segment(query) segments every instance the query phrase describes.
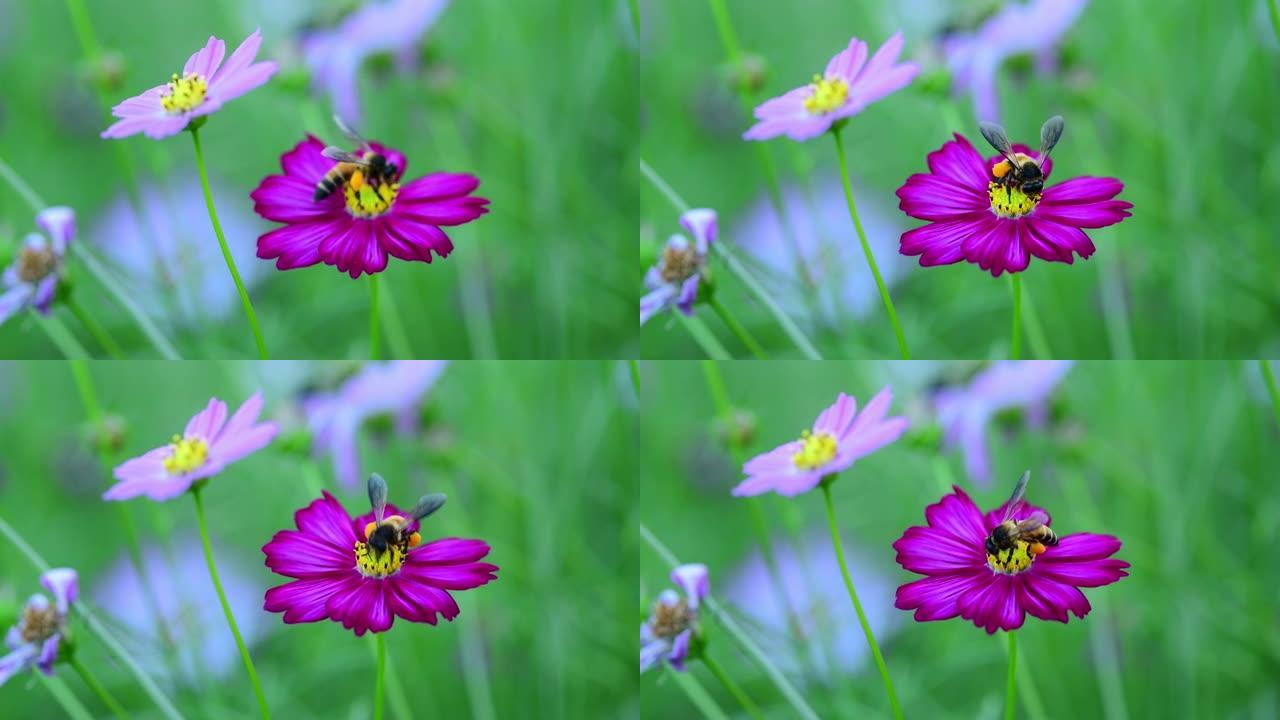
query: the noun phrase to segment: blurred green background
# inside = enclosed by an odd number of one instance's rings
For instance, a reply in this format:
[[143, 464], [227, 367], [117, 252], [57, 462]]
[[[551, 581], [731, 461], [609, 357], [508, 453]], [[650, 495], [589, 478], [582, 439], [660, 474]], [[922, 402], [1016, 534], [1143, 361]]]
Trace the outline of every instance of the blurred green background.
[[[447, 492], [450, 501], [423, 533], [483, 538], [494, 548], [487, 559], [500, 567], [496, 582], [454, 595], [463, 610], [455, 620], [434, 626], [398, 621], [386, 637], [389, 657], [409, 712], [395, 699], [395, 679], [389, 684], [388, 718], [592, 718], [636, 715], [633, 628], [618, 623], [633, 603], [636, 543], [631, 467], [635, 398], [624, 369], [615, 363], [452, 363], [424, 400], [422, 432], [407, 438], [389, 432], [390, 424], [374, 419], [361, 431], [361, 472], [379, 471], [401, 503], [429, 491]], [[234, 606], [238, 597], [257, 612], [238, 613], [269, 701], [279, 717], [368, 718], [373, 694], [373, 643], [331, 622], [289, 625], [260, 609], [265, 590], [286, 580], [266, 570], [260, 549], [278, 529], [293, 528], [293, 513], [309, 501], [307, 460], [284, 451], [296, 391], [355, 369], [344, 365], [317, 363], [191, 363], [94, 363], [89, 368], [102, 407], [127, 422], [127, 437], [116, 462], [162, 444], [215, 394], [236, 408], [255, 388], [265, 391], [265, 415], [285, 424], [277, 441], [213, 479], [204, 494], [218, 565]], [[120, 627], [119, 614], [138, 615], [146, 608], [134, 588], [134, 604], [128, 608], [93, 603], [126, 552], [122, 507], [137, 525], [145, 547], [159, 547], [203, 576], [192, 502], [185, 496], [163, 505], [139, 498], [119, 505], [98, 499], [108, 484], [87, 442], [85, 414], [66, 363], [0, 363], [0, 514], [52, 564], [78, 568], [82, 593], [111, 627]], [[174, 648], [121, 629], [125, 643], [144, 666], [162, 668], [171, 654], [222, 652], [223, 664], [165, 688], [188, 718], [257, 718], [253, 695], [213, 595], [187, 597], [183, 623], [207, 616], [204, 627], [189, 628]], [[160, 717], [131, 676], [109, 658], [100, 642], [73, 619], [81, 658], [137, 718]], [[61, 717], [45, 688], [23, 673], [0, 688], [0, 714], [7, 718]], [[39, 588], [35, 569], [11, 544], [0, 545], [0, 607], [22, 602]], [[322, 483], [354, 513], [368, 508], [364, 490], [338, 487], [326, 458], [317, 465]], [[58, 675], [99, 718], [107, 712], [69, 668], [60, 665]]]
[[[490, 215], [449, 232], [456, 249], [448, 259], [427, 264], [392, 262], [383, 276], [411, 357], [617, 358], [634, 343], [630, 295], [637, 189], [623, 157], [636, 136], [636, 104], [629, 51], [624, 47], [625, 16], [605, 3], [565, 0], [536, 4], [481, 0], [451, 3], [420, 41], [420, 70], [401, 75], [387, 56], [366, 61], [360, 74], [364, 134], [405, 151], [411, 176], [441, 170], [473, 172], [483, 180], [479, 193], [492, 201]], [[336, 27], [343, 13], [362, 3], [345, 0], [213, 0], [201, 3], [154, 0], [86, 1], [98, 42], [124, 64], [117, 84], [105, 93], [113, 104], [166, 80], [212, 33], [228, 41], [228, 53], [257, 26], [264, 30], [262, 58], [280, 61], [281, 71], [269, 84], [225, 106], [201, 133], [224, 225], [233, 234], [231, 218], [246, 217], [227, 242], [248, 254], [240, 263], [242, 274], [258, 276], [251, 292], [272, 358], [366, 358], [369, 288], [325, 265], [285, 272], [252, 255], [257, 236], [274, 226], [253, 216], [249, 193], [265, 175], [279, 172], [278, 158], [311, 131], [335, 142], [328, 101], [307, 93], [297, 44], [305, 26]], [[98, 139], [108, 117], [93, 95], [90, 74], [64, 2], [24, 3], [0, 0], [0, 155], [49, 203], [70, 205], [80, 214], [80, 240], [100, 247], [120, 240], [92, 235], [95, 222], [124, 188], [118, 154], [122, 149], [144, 182], [189, 195], [171, 220], [193, 243], [217, 244], [198, 194], [191, 142], [184, 134], [159, 142], [139, 136], [115, 143]], [[163, 311], [160, 324], [186, 358], [253, 358], [253, 339], [228, 280], [215, 293], [225, 312], [199, 306], [196, 323]], [[134, 357], [157, 357], [125, 313], [74, 263], [80, 299]], [[7, 357], [61, 357], [30, 316], [0, 325], [0, 348]], [[0, 194], [0, 242], [19, 240], [34, 227], [27, 204], [7, 187]], [[131, 291], [158, 282], [169, 301], [195, 280], [179, 276], [171, 284], [151, 277], [130, 282]], [[102, 353], [65, 310], [59, 315], [93, 354]], [[216, 250], [193, 273], [227, 273]], [[398, 347], [388, 335], [383, 353], [395, 353]]]
[[[1121, 198], [1134, 203], [1133, 217], [1112, 228], [1089, 231], [1099, 251], [1072, 266], [1032, 260], [1023, 288], [1044, 329], [1049, 355], [1058, 358], [1218, 358], [1272, 356], [1280, 349], [1280, 248], [1275, 241], [1280, 209], [1268, 199], [1280, 192], [1280, 158], [1274, 102], [1280, 51], [1263, 2], [1189, 3], [1172, 12], [1154, 0], [1108, 0], [1089, 3], [1059, 44], [1063, 63], [1058, 74], [1037, 74], [1028, 58], [1011, 59], [998, 74], [1003, 123], [1013, 138], [1035, 138], [1042, 121], [1055, 113], [1066, 117], [1066, 132], [1055, 154], [1054, 182], [1081, 175], [1110, 175], [1126, 183]], [[975, 358], [1007, 356], [1010, 319], [1009, 284], [967, 263], [925, 269], [897, 253], [899, 233], [922, 224], [899, 213], [894, 192], [955, 129], [982, 145], [968, 96], [955, 103], [926, 77], [943, 66], [938, 41], [944, 28], [962, 29], [1004, 4], [989, 0], [834, 3], [818, 0], [725, 2], [742, 48], [763, 62], [763, 82], [751, 105], [807, 83], [855, 35], [876, 48], [898, 28], [906, 36], [903, 57], [923, 65], [916, 82], [852, 118], [844, 133], [857, 196], [882, 271], [895, 277], [892, 294], [914, 357]], [[727, 80], [731, 74], [708, 1], [642, 1], [646, 25], [643, 49], [642, 155], [692, 206], [718, 209], [724, 242], [745, 243], [750, 208], [764, 204], [766, 182], [756, 147], [739, 137], [751, 124]], [[866, 309], [859, 312], [791, 303], [792, 312], [826, 357], [895, 357], [897, 348], [840, 196], [834, 149], [826, 137], [801, 144], [782, 138], [764, 143], [785, 188], [794, 189], [802, 212], [822, 215], [816, 235], [831, 247], [854, 248], [845, 276], [833, 272], [829, 259], [814, 263], [830, 277], [819, 290], [821, 297], [853, 284]], [[717, 261], [721, 297], [774, 357], [801, 357], [769, 315]], [[658, 317], [640, 332], [645, 357], [706, 357], [683, 327]], [[679, 230], [672, 204], [647, 183], [642, 193], [642, 252]], [[774, 296], [796, 297], [801, 288], [792, 264], [775, 262], [754, 268]], [[698, 312], [735, 357], [747, 357], [746, 350], [705, 306]], [[756, 239], [789, 258], [787, 242], [775, 232]], [[1024, 337], [1024, 357], [1037, 351]]]
[[[892, 606], [894, 587], [919, 577], [896, 566], [892, 544], [909, 525], [924, 525], [924, 507], [942, 496], [952, 478], [985, 510], [1003, 503], [1022, 469], [1033, 470], [1028, 499], [1050, 510], [1058, 534], [1088, 531], [1117, 535], [1124, 543], [1117, 556], [1131, 563], [1130, 576], [1110, 586], [1085, 590], [1094, 612], [1065, 625], [1028, 619], [1019, 636], [1021, 718], [1271, 718], [1280, 710], [1275, 678], [1280, 670], [1280, 568], [1266, 550], [1280, 538], [1280, 499], [1274, 481], [1279, 433], [1256, 364], [1209, 362], [1153, 363], [1076, 363], [1055, 391], [1048, 428], [1037, 432], [1011, 417], [998, 418], [987, 431], [995, 483], [983, 489], [968, 480], [957, 455], [940, 453], [921, 442], [932, 424], [923, 398], [930, 387], [971, 373], [972, 363], [719, 363], [728, 395], [738, 408], [753, 414], [756, 432], [745, 451], [747, 458], [794, 439], [843, 390], [864, 403], [885, 384], [895, 391], [891, 414], [910, 416], [913, 428], [903, 439], [858, 462], [833, 487], [836, 512], [859, 593], [873, 625], [907, 717], [994, 718], [1002, 713], [1007, 663], [1003, 635], [992, 637], [963, 619], [920, 624]], [[773, 543], [813, 546], [799, 593], [826, 598], [805, 608], [811, 636], [801, 643], [802, 661], [792, 663], [784, 621], [757, 615], [772, 600], [770, 587], [760, 587], [755, 533], [748, 502], [728, 493], [743, 478], [718, 437], [714, 406], [698, 363], [644, 363], [641, 520], [681, 561], [707, 563], [712, 590], [757, 643], [775, 648], [770, 654], [822, 718], [888, 717], [888, 703], [832, 559], [820, 491], [789, 499], [768, 495], [759, 497]], [[718, 621], [709, 619], [709, 650], [770, 718], [799, 717]], [[646, 717], [699, 717], [674, 678], [653, 672], [640, 678]], [[642, 608], [668, 584], [666, 566], [648, 546], [641, 551]], [[704, 667], [693, 662], [692, 675], [732, 717], [747, 717]], [[833, 647], [862, 663], [855, 668], [834, 663]]]

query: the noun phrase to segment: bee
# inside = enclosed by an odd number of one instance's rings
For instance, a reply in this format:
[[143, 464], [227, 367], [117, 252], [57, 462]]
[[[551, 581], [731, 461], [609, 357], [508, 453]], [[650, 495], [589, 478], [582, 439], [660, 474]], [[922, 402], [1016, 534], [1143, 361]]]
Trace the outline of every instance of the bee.
[[980, 131], [986, 139], [1005, 159], [993, 165], [992, 172], [996, 182], [1006, 188], [1007, 198], [1015, 189], [1035, 198], [1043, 191], [1045, 177], [1042, 167], [1061, 137], [1064, 127], [1062, 116], [1053, 116], [1044, 123], [1041, 130], [1040, 160], [1035, 159], [1023, 153], [1014, 152], [1004, 129], [995, 123], [980, 122]]
[[1028, 543], [1027, 551], [1032, 557], [1044, 553], [1047, 546], [1055, 546], [1058, 542], [1057, 535], [1047, 526], [1048, 516], [1040, 510], [1034, 511], [1026, 518], [1019, 520], [1014, 519], [1025, 507], [1024, 497], [1031, 471], [1026, 471], [1022, 475], [1006, 505], [1001, 523], [992, 529], [984, 544], [988, 555], [999, 556], [1002, 551], [1007, 553], [1016, 549], [1019, 541]]
[[442, 494], [430, 494], [422, 496], [406, 516], [397, 515], [385, 516], [387, 493], [387, 484], [381, 476], [375, 473], [370, 475], [367, 486], [369, 497], [374, 514], [374, 521], [368, 524], [365, 529], [366, 542], [375, 555], [381, 556], [393, 547], [397, 547], [406, 554], [409, 548], [417, 546], [420, 542], [420, 534], [407, 532], [408, 525], [423, 519], [438, 510], [445, 504], [446, 496]]
[[349, 185], [354, 190], [358, 191], [366, 184], [376, 186], [393, 181], [399, 169], [383, 155], [373, 150], [371, 144], [343, 122], [336, 114], [333, 119], [344, 135], [358, 147], [357, 152], [350, 152], [334, 146], [326, 146], [322, 152], [323, 156], [337, 163], [317, 182], [313, 199], [316, 203], [321, 201], [344, 185]]

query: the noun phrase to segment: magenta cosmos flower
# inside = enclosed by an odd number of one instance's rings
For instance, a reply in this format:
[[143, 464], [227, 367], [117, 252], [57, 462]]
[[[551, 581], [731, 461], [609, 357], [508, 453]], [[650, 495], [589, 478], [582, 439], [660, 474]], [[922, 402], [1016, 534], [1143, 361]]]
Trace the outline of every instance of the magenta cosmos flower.
[[256, 29], [232, 54], [223, 65], [225, 42], [211, 35], [205, 47], [190, 56], [181, 74], [174, 73], [169, 82], [156, 86], [137, 96], [125, 100], [113, 108], [112, 115], [121, 119], [100, 134], [103, 139], [118, 139], [141, 133], [153, 139], [160, 139], [180, 133], [193, 121], [217, 111], [224, 104], [266, 83], [278, 69], [273, 61], [254, 62], [261, 44], [261, 34]]
[[277, 268], [284, 270], [311, 266], [323, 261], [356, 278], [363, 273], [373, 274], [385, 269], [389, 255], [408, 261], [432, 262], [432, 252], [446, 258], [454, 246], [441, 227], [463, 225], [488, 212], [488, 199], [469, 194], [479, 186], [479, 179], [469, 174], [435, 173], [401, 184], [407, 161], [400, 151], [372, 142], [367, 148], [383, 156], [392, 168], [390, 181], [352, 181], [318, 201], [315, 197], [317, 184], [336, 163], [322, 155], [325, 144], [311, 134], [280, 158], [284, 174], [267, 176], [251, 194], [257, 214], [268, 220], [286, 224], [258, 238], [257, 257], [277, 260]]
[[40, 578], [41, 585], [54, 597], [53, 604], [42, 594], [33, 595], [26, 603], [16, 625], [9, 628], [5, 636], [5, 643], [9, 652], [0, 659], [0, 686], [17, 673], [34, 666], [45, 675], [52, 675], [60, 648], [67, 636], [67, 620], [71, 605], [76, 601], [78, 594], [78, 576], [75, 570], [68, 568], [55, 568], [43, 573]]
[[170, 444], [154, 449], [115, 468], [114, 477], [119, 481], [102, 496], [106, 500], [124, 500], [144, 495], [155, 501], [165, 501], [183, 494], [197, 482], [213, 476], [232, 463], [265, 447], [277, 434], [278, 426], [272, 422], [257, 423], [263, 402], [260, 392], [250, 397], [228, 421], [227, 404], [213, 397], [206, 408], [190, 419], [182, 435], [175, 435]]
[[823, 411], [814, 422], [811, 430], [804, 431], [800, 439], [782, 445], [747, 462], [742, 471], [749, 476], [731, 491], [734, 496], [754, 496], [771, 490], [783, 496], [793, 496], [812, 490], [826, 477], [847, 469], [857, 460], [897, 440], [908, 426], [908, 420], [902, 417], [886, 417], [892, 398], [891, 388], [885, 387], [857, 414], [857, 400], [841, 392], [835, 403]]
[[664, 590], [655, 601], [649, 617], [640, 627], [640, 673], [644, 672], [665, 660], [675, 671], [684, 671], [686, 659], [697, 656], [702, 641], [698, 607], [709, 591], [708, 568], [702, 564], [685, 564], [672, 569], [670, 580], [684, 591], [684, 597], [670, 589]]
[[[961, 488], [955, 487], [954, 492], [924, 510], [928, 525], [910, 527], [894, 544], [898, 563], [907, 570], [928, 576], [898, 587], [895, 604], [899, 609], [914, 610], [917, 621], [935, 621], [960, 616], [989, 632], [1014, 630], [1022, 626], [1026, 613], [1043, 620], [1068, 621], [1068, 611], [1083, 619], [1092, 607], [1079, 588], [1105, 586], [1127, 575], [1128, 562], [1109, 557], [1120, 549], [1121, 541], [1112, 536], [1078, 532], [1059, 537], [1056, 545], [1036, 547], [1019, 539], [1014, 549], [990, 555], [985, 547], [992, 530], [1004, 520], [1009, 503], [983, 514]], [[1040, 512], [1046, 526], [1050, 517], [1043, 509], [1017, 502], [1009, 518], [1018, 522]]]
[[[1082, 228], [1099, 228], [1115, 224], [1130, 215], [1131, 203], [1113, 199], [1124, 187], [1118, 179], [1086, 176], [1074, 178], [1032, 195], [998, 184], [991, 170], [1003, 157], [984, 158], [965, 137], [955, 133], [955, 138], [927, 156], [930, 173], [912, 175], [897, 192], [902, 212], [931, 223], [904, 233], [899, 241], [901, 254], [920, 257], [920, 266], [948, 265], [964, 259], [998, 276], [1003, 272], [1019, 272], [1026, 269], [1032, 256], [1043, 260], [1073, 263], [1073, 253], [1087, 259], [1096, 249]], [[1024, 145], [1013, 145], [1013, 150], [1039, 161], [1041, 156]], [[1046, 158], [1041, 166], [1046, 180], [1051, 172], [1053, 160]]]
[[483, 540], [444, 538], [422, 544], [419, 521], [444, 503], [444, 495], [425, 495], [409, 513], [385, 503], [385, 483], [375, 474], [369, 482], [373, 510], [353, 519], [337, 499], [328, 493], [295, 513], [296, 530], [281, 530], [262, 549], [266, 556], [265, 564], [276, 573], [296, 580], [266, 591], [264, 608], [271, 612], [282, 612], [285, 623], [316, 622], [328, 618], [359, 634], [388, 631], [396, 616], [409, 621], [436, 624], [438, 614], [451, 621], [460, 611], [449, 591], [475, 588], [496, 579], [497, 566], [479, 561], [491, 550]]
[[898, 31], [867, 61], [868, 45], [854, 37], [846, 48], [831, 59], [822, 75], [815, 75], [811, 83], [764, 102], [754, 110], [758, 122], [742, 136], [747, 140], [767, 140], [783, 134], [797, 141], [804, 141], [823, 134], [839, 121], [857, 114], [872, 103], [908, 85], [919, 71], [918, 65], [910, 62], [897, 63], [903, 44], [902, 34]]

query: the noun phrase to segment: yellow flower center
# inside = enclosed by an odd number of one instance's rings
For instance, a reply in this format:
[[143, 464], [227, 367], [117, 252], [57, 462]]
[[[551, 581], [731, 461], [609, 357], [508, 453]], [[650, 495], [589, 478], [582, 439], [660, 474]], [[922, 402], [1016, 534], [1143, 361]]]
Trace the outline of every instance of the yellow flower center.
[[1015, 218], [1024, 216], [1032, 212], [1041, 200], [1039, 195], [1031, 196], [1019, 189], [1006, 186], [992, 181], [989, 185], [990, 207], [993, 213], [1000, 217]]
[[807, 430], [802, 433], [801, 441], [804, 446], [791, 457], [797, 469], [810, 470], [821, 466], [831, 461], [837, 453], [838, 446], [835, 437], [826, 432], [814, 434]]
[[174, 72], [168, 85], [168, 92], [161, 97], [162, 107], [171, 114], [177, 114], [194, 109], [204, 101], [207, 89], [207, 80], [195, 73], [191, 73], [181, 76]]
[[370, 184], [359, 172], [344, 185], [344, 193], [347, 207], [349, 212], [356, 217], [369, 218], [379, 216], [388, 210], [397, 197], [400, 187], [398, 183], [385, 182], [374, 185]]
[[1031, 544], [1025, 541], [1017, 540], [1014, 548], [998, 550], [996, 554], [987, 553], [987, 561], [990, 568], [994, 571], [1002, 574], [1015, 575], [1025, 571], [1031, 566], [1035, 558], [1035, 553], [1030, 551]]
[[815, 74], [811, 85], [813, 92], [804, 102], [804, 108], [811, 113], [817, 115], [829, 113], [844, 105], [848, 96], [848, 84], [843, 78], [824, 78]]
[[34, 283], [44, 278], [53, 272], [56, 266], [56, 259], [50, 247], [39, 248], [23, 247], [17, 261], [17, 274], [20, 281], [27, 283]]
[[197, 437], [189, 437], [185, 438], [175, 435], [171, 444], [172, 453], [163, 461], [165, 469], [172, 475], [181, 475], [192, 471], [204, 465], [208, 457], [208, 444], [204, 439]]
[[385, 578], [398, 572], [402, 566], [407, 554], [400, 545], [389, 545], [386, 551], [379, 552], [372, 548], [366, 543], [357, 541], [354, 546], [356, 557], [357, 568], [363, 576], [374, 578]]

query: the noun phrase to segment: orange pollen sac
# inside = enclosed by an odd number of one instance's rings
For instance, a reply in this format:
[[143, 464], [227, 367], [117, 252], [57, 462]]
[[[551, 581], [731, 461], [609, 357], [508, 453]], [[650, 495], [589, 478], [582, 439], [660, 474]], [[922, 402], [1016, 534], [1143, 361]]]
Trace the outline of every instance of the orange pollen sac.
[[1032, 543], [1029, 548], [1030, 554], [1037, 556], [1046, 552], [1046, 546], [1041, 543]]
[[992, 173], [995, 178], [1002, 178], [1010, 172], [1011, 168], [1010, 163], [1006, 160], [1002, 160], [992, 167]]

